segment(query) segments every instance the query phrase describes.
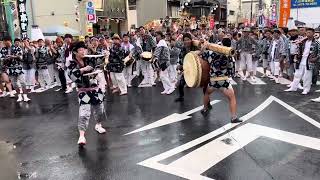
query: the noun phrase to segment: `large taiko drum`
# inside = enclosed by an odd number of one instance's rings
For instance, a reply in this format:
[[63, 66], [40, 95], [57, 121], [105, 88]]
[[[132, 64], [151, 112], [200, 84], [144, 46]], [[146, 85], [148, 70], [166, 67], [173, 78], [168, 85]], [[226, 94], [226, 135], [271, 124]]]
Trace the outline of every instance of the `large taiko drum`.
[[210, 77], [209, 72], [210, 74], [210, 67], [208, 62], [204, 60], [200, 57], [194, 52], [190, 52], [185, 56], [183, 64], [184, 76], [184, 78], [188, 87], [198, 88], [199, 87], [205, 87], [208, 85]]

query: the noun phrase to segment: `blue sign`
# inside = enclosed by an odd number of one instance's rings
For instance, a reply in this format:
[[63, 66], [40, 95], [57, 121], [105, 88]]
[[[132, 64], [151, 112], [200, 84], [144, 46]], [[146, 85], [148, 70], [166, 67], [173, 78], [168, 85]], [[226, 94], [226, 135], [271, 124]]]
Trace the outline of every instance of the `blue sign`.
[[93, 7], [93, 4], [90, 0], [88, 3], [88, 7]]
[[319, 7], [320, 5], [320, 0], [291, 0], [291, 8], [306, 8]]

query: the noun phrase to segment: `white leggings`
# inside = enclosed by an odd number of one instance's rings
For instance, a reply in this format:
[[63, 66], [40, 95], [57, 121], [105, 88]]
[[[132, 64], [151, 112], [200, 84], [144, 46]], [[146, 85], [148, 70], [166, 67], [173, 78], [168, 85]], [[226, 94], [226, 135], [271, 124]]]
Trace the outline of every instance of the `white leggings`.
[[271, 61], [270, 63], [270, 67], [272, 75], [277, 76], [281, 75], [280, 74], [280, 62]]
[[122, 94], [123, 93], [127, 93], [127, 86], [125, 78], [123, 73], [117, 73], [111, 72], [110, 74], [112, 81], [113, 85], [115, 88], [119, 88]]
[[40, 84], [41, 87], [43, 88], [47, 86], [51, 85], [52, 81], [51, 83], [51, 79], [48, 69], [39, 69], [38, 72], [38, 80]]
[[168, 68], [166, 70], [162, 71], [160, 71], [160, 78], [163, 85], [165, 91], [167, 91], [173, 89], [174, 87], [173, 83], [171, 83], [169, 79]]
[[27, 88], [29, 88], [33, 86], [34, 86], [35, 78], [35, 69], [31, 68], [33, 69], [25, 70], [23, 70], [24, 75], [25, 77], [25, 81]]

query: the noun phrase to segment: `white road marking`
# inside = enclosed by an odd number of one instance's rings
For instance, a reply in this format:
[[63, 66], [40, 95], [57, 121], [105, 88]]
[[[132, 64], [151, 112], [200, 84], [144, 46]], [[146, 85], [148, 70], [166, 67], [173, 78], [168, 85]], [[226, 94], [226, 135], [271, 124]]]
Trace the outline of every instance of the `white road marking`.
[[[239, 125], [230, 123], [210, 133], [185, 144], [168, 151], [156, 156], [150, 158], [142, 162], [138, 163], [139, 165], [155, 169], [187, 179], [201, 180], [202, 179], [211, 180], [213, 179], [200, 175], [204, 172], [216, 164], [230, 155], [261, 136], [267, 137], [302, 146], [318, 150], [320, 150], [320, 141], [319, 139], [301, 135], [258, 125], [252, 124], [248, 124], [238, 128], [195, 150], [170, 164], [166, 165], [159, 163], [160, 161], [182, 152], [217, 136]], [[290, 111], [316, 127], [320, 128], [320, 123], [309, 117], [276, 97], [271, 96], [255, 109], [241, 118], [244, 122], [255, 116], [269, 106], [273, 101], [278, 103]], [[226, 138], [236, 139], [230, 146], [221, 141]]]
[[[280, 77], [279, 80], [280, 84], [284, 85], [288, 85], [291, 84], [291, 81], [287, 79]], [[264, 72], [264, 71], [262, 67], [258, 67], [257, 70], [258, 73], [259, 71], [262, 75]]]
[[[160, 127], [166, 125], [174, 123], [185, 120], [191, 118], [191, 116], [190, 115], [197, 112], [202, 110], [203, 108], [203, 106], [200, 106], [191, 110], [181, 114], [175, 113], [159, 120], [155, 122], [138, 129], [126, 134], [125, 135], [125, 136], [128, 135], [144, 131]], [[220, 102], [220, 100], [215, 100], [209, 103], [212, 105], [216, 104]]]
[[247, 80], [250, 84], [255, 85], [266, 85], [266, 83], [259, 78], [258, 77], [254, 78], [256, 79], [256, 82], [253, 82], [249, 76], [247, 79]]
[[233, 80], [235, 79], [231, 78], [230, 81], [231, 85], [235, 86], [236, 84], [237, 86], [237, 82]]

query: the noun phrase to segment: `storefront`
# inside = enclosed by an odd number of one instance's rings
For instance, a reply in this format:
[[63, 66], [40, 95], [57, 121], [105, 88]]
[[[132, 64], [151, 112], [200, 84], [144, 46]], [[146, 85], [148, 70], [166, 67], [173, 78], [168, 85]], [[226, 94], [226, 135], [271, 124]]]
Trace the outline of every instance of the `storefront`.
[[320, 17], [318, 14], [320, 10], [320, 0], [309, 0], [307, 1], [291, 1], [291, 13], [290, 11], [291, 17], [295, 20], [297, 20], [306, 23], [308, 26], [317, 27], [320, 25]]
[[103, 8], [101, 11], [97, 11], [98, 23], [93, 26], [94, 28], [94, 32], [100, 34], [108, 34], [111, 32], [122, 34], [128, 31], [127, 12], [127, 1], [125, 0], [109, 0], [107, 1], [103, 1]]

